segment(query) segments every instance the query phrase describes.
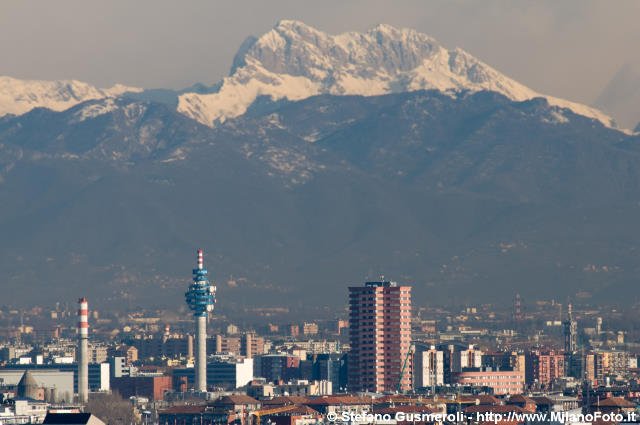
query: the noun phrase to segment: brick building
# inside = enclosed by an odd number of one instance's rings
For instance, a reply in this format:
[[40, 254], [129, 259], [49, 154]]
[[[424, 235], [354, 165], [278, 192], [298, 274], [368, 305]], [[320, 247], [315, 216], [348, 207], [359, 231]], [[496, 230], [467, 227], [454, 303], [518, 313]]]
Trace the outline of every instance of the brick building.
[[172, 390], [172, 378], [169, 376], [155, 376], [151, 377], [145, 376], [139, 376], [135, 377], [121, 377], [111, 379], [111, 388], [118, 391], [122, 397], [126, 399], [132, 396], [137, 396], [149, 398], [151, 400], [163, 400], [165, 391]]

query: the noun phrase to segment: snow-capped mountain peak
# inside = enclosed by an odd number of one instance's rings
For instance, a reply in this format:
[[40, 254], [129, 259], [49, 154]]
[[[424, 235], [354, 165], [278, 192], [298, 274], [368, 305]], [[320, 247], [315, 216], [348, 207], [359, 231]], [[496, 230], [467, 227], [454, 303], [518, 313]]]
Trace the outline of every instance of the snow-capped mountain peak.
[[65, 110], [79, 103], [89, 100], [117, 97], [127, 92], [139, 92], [143, 89], [117, 84], [108, 89], [101, 89], [86, 83], [74, 80], [47, 81], [37, 80], [22, 80], [6, 76], [0, 76], [0, 116], [11, 114], [19, 115], [38, 107], [43, 107], [58, 111]]
[[513, 100], [520, 101], [544, 96], [550, 104], [571, 109], [575, 112], [598, 120], [609, 126], [615, 125], [610, 117], [591, 107], [540, 94], [500, 73], [461, 49], [448, 50], [428, 35], [409, 29], [398, 29], [389, 25], [381, 24], [364, 33], [352, 32], [336, 35], [330, 35], [297, 21], [284, 20], [249, 46], [243, 45], [244, 56], [235, 60], [232, 74], [224, 79], [217, 93], [209, 94], [186, 93], [179, 97], [178, 111], [209, 126], [243, 114], [258, 97], [267, 96], [274, 100], [298, 100], [319, 94], [368, 96], [427, 89], [435, 89], [452, 94], [463, 91], [489, 90], [498, 92]]

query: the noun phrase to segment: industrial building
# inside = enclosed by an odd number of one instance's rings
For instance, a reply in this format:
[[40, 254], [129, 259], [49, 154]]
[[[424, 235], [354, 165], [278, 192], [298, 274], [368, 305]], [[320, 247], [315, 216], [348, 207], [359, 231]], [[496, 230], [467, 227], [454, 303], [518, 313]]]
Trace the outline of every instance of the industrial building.
[[[77, 392], [78, 378], [78, 367], [76, 363], [69, 363], [67, 364], [45, 364], [41, 365], [35, 364], [22, 365], [14, 364], [10, 364], [0, 367], [0, 378], [5, 372], [14, 371], [18, 371], [21, 375], [26, 369], [30, 370], [34, 377], [39, 381], [39, 372], [62, 372], [69, 373], [72, 378], [70, 390], [72, 395]], [[109, 363], [103, 363], [99, 364], [88, 364], [88, 383], [90, 391], [109, 391], [110, 387], [110, 370]]]
[[72, 371], [62, 371], [58, 369], [14, 369], [2, 368], [0, 371], [0, 387], [5, 388], [17, 388], [23, 377], [28, 371], [30, 377], [35, 381], [37, 388], [43, 390], [42, 396], [33, 397], [33, 395], [24, 395], [30, 398], [39, 399], [44, 399], [48, 389], [51, 398], [51, 390], [54, 390], [53, 395], [53, 401], [72, 401], [74, 392], [74, 375]]
[[[254, 376], [254, 359], [248, 358], [236, 358], [229, 356], [214, 356], [207, 362], [207, 385], [210, 386], [233, 389], [241, 387], [253, 380]], [[181, 377], [186, 377], [188, 383], [192, 385], [195, 381], [195, 368], [181, 368], [179, 369], [174, 369], [173, 373], [174, 379]]]

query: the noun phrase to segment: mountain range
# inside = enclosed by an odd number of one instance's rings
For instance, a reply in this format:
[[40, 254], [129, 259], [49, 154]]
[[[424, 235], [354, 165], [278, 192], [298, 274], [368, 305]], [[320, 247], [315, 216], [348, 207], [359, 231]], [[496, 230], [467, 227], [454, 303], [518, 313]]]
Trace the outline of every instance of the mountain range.
[[[224, 79], [215, 92], [210, 94], [188, 93], [180, 95], [178, 111], [208, 125], [241, 115], [259, 96], [269, 96], [274, 102], [280, 99], [297, 100], [320, 94], [369, 96], [429, 89], [436, 89], [454, 95], [462, 90], [467, 91], [489, 90], [498, 92], [513, 100], [520, 101], [543, 96], [505, 76], [461, 49], [447, 50], [431, 37], [409, 29], [397, 29], [388, 25], [380, 25], [365, 33], [348, 33], [332, 36], [299, 22], [286, 20], [258, 39], [249, 38], [237, 54], [229, 77]], [[550, 96], [544, 96], [550, 104], [568, 108], [579, 114], [595, 118], [609, 126], [615, 125], [612, 119], [596, 109]]]
[[624, 127], [629, 128], [633, 128], [635, 132], [640, 132], [640, 61], [625, 63], [613, 77], [596, 100], [594, 105], [599, 109], [615, 116], [618, 122]]
[[20, 303], [89, 296], [99, 303], [164, 304], [181, 303], [196, 247], [204, 248], [211, 276], [217, 281], [221, 311], [242, 312], [249, 306], [294, 306], [325, 305], [339, 312], [346, 302], [346, 285], [385, 276], [414, 286], [415, 303], [449, 301], [453, 293], [459, 303], [512, 299], [517, 291], [524, 296], [636, 301], [638, 233], [636, 222], [640, 206], [640, 136], [615, 129], [611, 118], [589, 107], [539, 95], [460, 50], [448, 51], [426, 35], [381, 25], [368, 32], [329, 36], [296, 21], [283, 21], [259, 39], [248, 38], [237, 54], [229, 77], [212, 87], [198, 86], [196, 91], [141, 91], [133, 89], [63, 97], [69, 108], [37, 104], [53, 86], [22, 84], [39, 88], [27, 113], [14, 110], [0, 119], [0, 283]]

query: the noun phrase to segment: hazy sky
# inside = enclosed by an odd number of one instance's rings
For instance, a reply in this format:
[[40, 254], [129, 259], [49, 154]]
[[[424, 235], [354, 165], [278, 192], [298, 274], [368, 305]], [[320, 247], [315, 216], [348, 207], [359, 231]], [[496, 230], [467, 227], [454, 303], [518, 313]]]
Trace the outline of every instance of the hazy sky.
[[640, 60], [640, 0], [551, 0], [545, 1], [497, 0], [325, 0], [321, 1], [285, 0], [176, 1], [152, 0], [58, 0], [52, 1], [0, 0], [0, 74], [29, 79], [77, 79], [105, 87], [117, 82], [147, 88], [161, 87], [182, 88], [197, 82], [213, 83], [227, 74], [235, 51], [247, 35], [261, 35], [282, 19], [296, 19], [329, 33], [365, 30], [379, 23], [412, 28], [427, 33], [449, 48], [460, 47], [506, 74], [538, 91], [591, 104], [623, 63]]

